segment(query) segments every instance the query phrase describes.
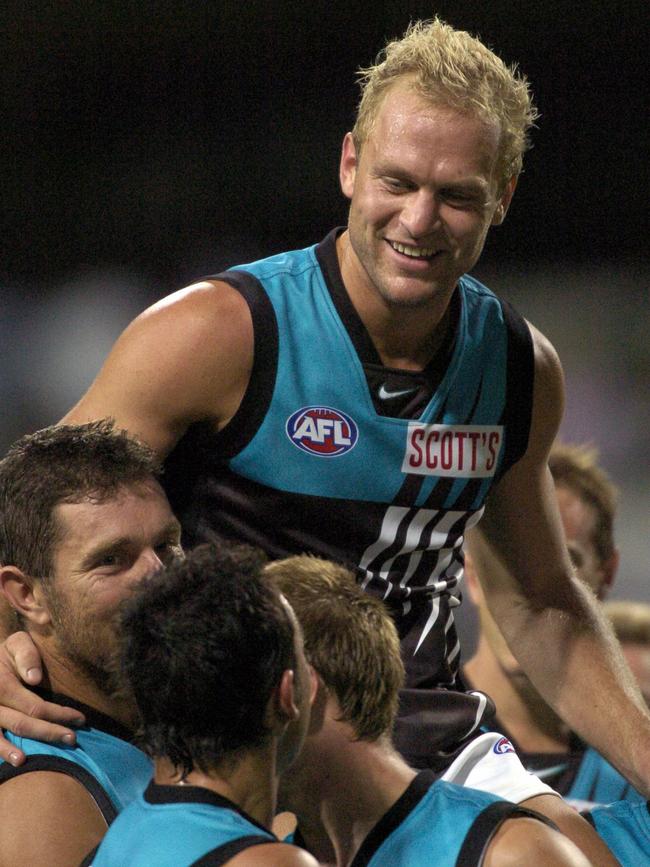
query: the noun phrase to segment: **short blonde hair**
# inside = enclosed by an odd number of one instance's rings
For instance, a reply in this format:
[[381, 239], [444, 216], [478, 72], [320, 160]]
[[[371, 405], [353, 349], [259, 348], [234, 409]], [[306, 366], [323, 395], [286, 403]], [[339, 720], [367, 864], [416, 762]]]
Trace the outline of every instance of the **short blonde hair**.
[[555, 485], [568, 488], [586, 504], [593, 509], [596, 517], [592, 538], [595, 550], [601, 564], [610, 558], [615, 551], [614, 534], [614, 521], [618, 500], [618, 490], [605, 471], [598, 463], [598, 451], [594, 446], [570, 444], [556, 442], [551, 449], [548, 463]]
[[376, 740], [392, 731], [398, 705], [398, 692], [403, 683], [404, 673], [397, 630], [384, 603], [366, 593], [355, 582], [353, 574], [342, 566], [312, 556], [302, 555], [268, 563], [264, 571], [285, 596], [293, 608], [302, 628], [306, 657], [336, 698], [341, 710], [341, 719], [350, 724], [359, 740]]
[[530, 146], [529, 131], [538, 116], [525, 76], [518, 73], [515, 65], [509, 67], [479, 40], [466, 32], [457, 30], [436, 17], [433, 21], [419, 21], [411, 24], [402, 39], [389, 42], [378, 56], [375, 65], [360, 69], [358, 75], [362, 94], [353, 131], [355, 146], [359, 151], [371, 132], [384, 96], [397, 81], [405, 80], [414, 91], [433, 104], [444, 106], [491, 121], [498, 121], [501, 132], [497, 170], [500, 188], [521, 172], [524, 152]]

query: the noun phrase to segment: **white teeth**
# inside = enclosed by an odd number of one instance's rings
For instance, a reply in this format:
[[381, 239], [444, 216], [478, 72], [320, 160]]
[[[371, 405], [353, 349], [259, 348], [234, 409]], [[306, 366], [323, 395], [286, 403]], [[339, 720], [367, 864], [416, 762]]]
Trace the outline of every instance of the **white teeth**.
[[431, 256], [435, 253], [435, 248], [427, 248], [412, 246], [407, 246], [398, 242], [390, 241], [391, 245], [397, 252], [415, 258], [427, 258]]

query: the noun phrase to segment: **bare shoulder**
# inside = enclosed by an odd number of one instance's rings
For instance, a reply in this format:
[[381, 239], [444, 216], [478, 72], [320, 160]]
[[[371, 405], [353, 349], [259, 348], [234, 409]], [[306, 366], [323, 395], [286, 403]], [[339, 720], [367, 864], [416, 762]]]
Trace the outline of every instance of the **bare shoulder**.
[[211, 421], [216, 428], [224, 425], [236, 411], [247, 385], [253, 362], [253, 325], [248, 305], [240, 293], [226, 283], [205, 280], [173, 293], [146, 310], [131, 323], [117, 340], [99, 374], [79, 403], [65, 417], [62, 423], [81, 423], [98, 418], [113, 417], [117, 426], [140, 436], [162, 455], [170, 450], [189, 425], [196, 421]]
[[317, 867], [318, 863], [310, 853], [290, 844], [276, 843], [258, 845], [248, 849], [228, 861], [228, 867], [266, 867]]
[[34, 771], [13, 778], [0, 785], [0, 867], [18, 867], [22, 865], [56, 867], [79, 863], [86, 854], [97, 845], [106, 831], [107, 825], [92, 797], [77, 780], [65, 774], [47, 771]]
[[546, 867], [590, 867], [590, 862], [571, 840], [542, 822], [535, 819], [522, 817], [505, 821], [497, 832], [487, 851], [484, 863], [485, 867], [529, 867], [533, 864], [542, 864]]
[[564, 375], [560, 359], [557, 352], [551, 342], [537, 329], [529, 324], [533, 340], [535, 367], [535, 389], [534, 393], [535, 409], [542, 410], [551, 417], [553, 424], [559, 425], [564, 406]]

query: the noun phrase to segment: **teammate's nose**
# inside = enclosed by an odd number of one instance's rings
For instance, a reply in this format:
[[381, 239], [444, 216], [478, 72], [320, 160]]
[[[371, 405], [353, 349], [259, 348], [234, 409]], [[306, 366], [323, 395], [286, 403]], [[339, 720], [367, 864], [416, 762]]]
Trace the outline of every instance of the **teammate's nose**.
[[151, 575], [159, 572], [165, 567], [163, 562], [154, 549], [148, 549], [142, 553], [139, 565], [140, 578], [146, 575]]

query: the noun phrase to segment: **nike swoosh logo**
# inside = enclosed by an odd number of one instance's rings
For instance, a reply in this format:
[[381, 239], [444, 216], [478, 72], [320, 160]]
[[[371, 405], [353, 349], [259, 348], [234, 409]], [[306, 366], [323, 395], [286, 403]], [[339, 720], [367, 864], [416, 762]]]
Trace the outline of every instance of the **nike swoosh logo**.
[[569, 765], [566, 763], [539, 769], [527, 768], [527, 771], [541, 779], [549, 778], [566, 770]]
[[403, 390], [393, 391], [388, 391], [383, 383], [378, 392], [378, 395], [381, 400], [385, 400], [405, 395], [413, 392], [417, 389], [411, 388]]

